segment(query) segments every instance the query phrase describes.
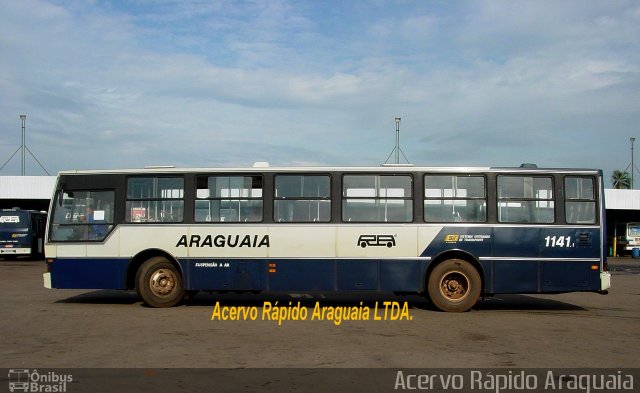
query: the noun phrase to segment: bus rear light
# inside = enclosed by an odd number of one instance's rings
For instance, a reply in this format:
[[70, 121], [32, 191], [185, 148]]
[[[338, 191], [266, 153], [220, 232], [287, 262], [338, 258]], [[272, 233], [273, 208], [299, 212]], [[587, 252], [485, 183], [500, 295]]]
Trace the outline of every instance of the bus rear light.
[[591, 268], [591, 270], [599, 270], [599, 266], [597, 265], [592, 265]]
[[46, 263], [49, 264], [53, 263], [54, 261], [55, 260], [51, 258], [47, 258], [49, 259], [46, 259]]

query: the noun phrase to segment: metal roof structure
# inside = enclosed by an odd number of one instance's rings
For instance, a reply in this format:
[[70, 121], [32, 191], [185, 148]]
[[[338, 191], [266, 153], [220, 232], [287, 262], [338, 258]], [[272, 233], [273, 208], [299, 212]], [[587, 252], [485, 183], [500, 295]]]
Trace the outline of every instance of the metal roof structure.
[[56, 176], [0, 176], [0, 199], [44, 199], [49, 200], [52, 196], [54, 191]]
[[640, 210], [640, 190], [620, 189], [605, 189], [605, 205], [607, 210]]

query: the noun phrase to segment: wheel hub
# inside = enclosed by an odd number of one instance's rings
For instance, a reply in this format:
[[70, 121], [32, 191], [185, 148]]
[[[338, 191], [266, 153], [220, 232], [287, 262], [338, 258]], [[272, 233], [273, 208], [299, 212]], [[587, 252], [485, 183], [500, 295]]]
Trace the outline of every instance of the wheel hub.
[[167, 269], [159, 269], [152, 274], [150, 280], [150, 287], [154, 294], [158, 296], [166, 296], [172, 293], [176, 285], [177, 279], [174, 273]]
[[467, 296], [470, 286], [470, 281], [468, 277], [461, 272], [457, 271], [453, 271], [455, 272], [450, 272], [444, 276], [441, 282], [440, 290], [443, 295], [450, 300], [455, 301], [459, 301], [463, 299]]
[[448, 282], [447, 285], [449, 291], [456, 291], [460, 288], [460, 284], [455, 280], [452, 280]]

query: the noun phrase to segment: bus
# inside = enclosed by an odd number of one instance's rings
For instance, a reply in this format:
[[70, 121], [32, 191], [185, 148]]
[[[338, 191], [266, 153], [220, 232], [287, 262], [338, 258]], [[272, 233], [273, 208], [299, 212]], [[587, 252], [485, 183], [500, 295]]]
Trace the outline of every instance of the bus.
[[626, 223], [625, 239], [626, 241], [625, 251], [631, 253], [634, 248], [640, 248], [640, 223], [636, 222]]
[[30, 210], [22, 210], [18, 208], [0, 210], [0, 257], [15, 256], [40, 257], [44, 255], [44, 244], [46, 220], [47, 213]]
[[374, 167], [272, 167], [265, 163], [243, 168], [178, 169], [173, 167], [102, 171], [68, 171], [59, 173], [51, 205], [47, 233], [45, 287], [52, 288], [136, 290], [142, 300], [151, 307], [172, 307], [197, 291], [268, 293], [295, 293], [370, 292], [425, 295], [439, 310], [459, 312], [469, 310], [481, 298], [495, 294], [585, 292], [606, 293], [610, 285], [604, 243], [605, 214], [602, 171], [582, 169], [543, 169], [535, 167], [492, 168], [388, 166]]

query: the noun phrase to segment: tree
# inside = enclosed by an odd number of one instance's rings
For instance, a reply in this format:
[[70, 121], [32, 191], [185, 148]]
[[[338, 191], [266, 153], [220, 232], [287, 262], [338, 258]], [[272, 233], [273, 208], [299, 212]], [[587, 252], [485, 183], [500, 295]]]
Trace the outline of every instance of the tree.
[[613, 186], [616, 189], [629, 189], [630, 187], [630, 177], [629, 173], [625, 171], [615, 170], [614, 170], [611, 178]]

